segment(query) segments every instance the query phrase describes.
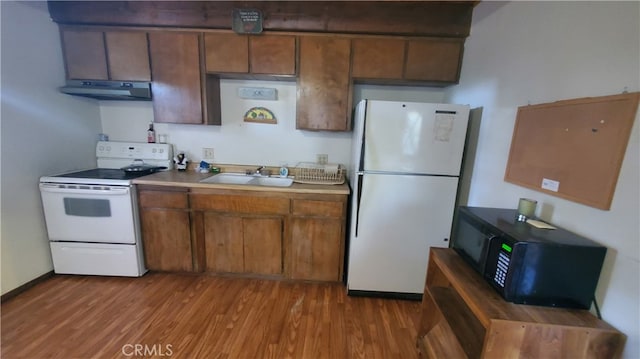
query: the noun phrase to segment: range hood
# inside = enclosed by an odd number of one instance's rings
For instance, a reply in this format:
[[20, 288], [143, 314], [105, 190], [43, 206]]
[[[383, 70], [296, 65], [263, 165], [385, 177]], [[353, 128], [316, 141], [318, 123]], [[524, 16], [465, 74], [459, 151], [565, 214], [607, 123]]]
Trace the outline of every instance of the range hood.
[[150, 83], [146, 82], [130, 82], [108, 81], [68, 80], [65, 86], [60, 87], [60, 91], [66, 94], [93, 98], [103, 100], [128, 100], [147, 101], [151, 100], [151, 94]]

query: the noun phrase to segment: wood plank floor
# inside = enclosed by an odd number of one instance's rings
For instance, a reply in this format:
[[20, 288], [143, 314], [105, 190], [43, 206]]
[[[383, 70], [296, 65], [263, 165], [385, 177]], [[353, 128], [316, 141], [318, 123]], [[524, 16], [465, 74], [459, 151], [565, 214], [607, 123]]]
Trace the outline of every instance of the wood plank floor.
[[3, 303], [1, 307], [1, 353], [3, 359], [22, 358], [138, 358], [142, 357], [189, 358], [419, 358], [415, 344], [420, 302], [345, 296], [345, 286], [339, 284], [297, 283], [282, 281], [157, 273], [150, 273], [140, 278], [90, 277], [80, 276], [56, 276]]

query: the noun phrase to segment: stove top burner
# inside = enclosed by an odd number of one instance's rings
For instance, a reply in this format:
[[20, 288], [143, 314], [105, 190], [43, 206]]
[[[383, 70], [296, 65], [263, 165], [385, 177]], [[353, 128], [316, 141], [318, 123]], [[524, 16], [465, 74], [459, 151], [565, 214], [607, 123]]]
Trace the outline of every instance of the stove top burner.
[[55, 177], [75, 178], [98, 179], [123, 180], [128, 180], [143, 176], [149, 173], [128, 173], [123, 170], [119, 169], [113, 169], [97, 168], [95, 169], [87, 170], [69, 173], [58, 175]]

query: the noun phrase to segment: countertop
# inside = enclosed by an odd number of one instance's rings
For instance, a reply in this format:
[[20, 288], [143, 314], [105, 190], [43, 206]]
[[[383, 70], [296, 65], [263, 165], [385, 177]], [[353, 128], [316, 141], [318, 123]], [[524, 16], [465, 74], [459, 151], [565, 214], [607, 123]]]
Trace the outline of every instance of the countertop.
[[193, 170], [185, 171], [170, 170], [156, 173], [134, 179], [133, 183], [139, 185], [150, 185], [180, 187], [240, 190], [268, 192], [303, 193], [314, 194], [326, 194], [347, 195], [351, 193], [347, 182], [339, 185], [322, 185], [294, 183], [289, 187], [256, 186], [250, 185], [223, 184], [205, 183], [200, 183], [199, 181], [213, 175], [212, 173], [199, 173]]

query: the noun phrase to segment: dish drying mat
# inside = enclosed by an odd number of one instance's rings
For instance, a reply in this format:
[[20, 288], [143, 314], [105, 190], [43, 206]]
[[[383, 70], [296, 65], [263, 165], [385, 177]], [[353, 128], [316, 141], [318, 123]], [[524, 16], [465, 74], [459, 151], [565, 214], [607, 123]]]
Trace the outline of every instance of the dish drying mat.
[[337, 185], [345, 182], [345, 173], [346, 171], [343, 165], [339, 164], [321, 164], [310, 162], [302, 162], [297, 164], [295, 169], [294, 182], [309, 184], [314, 184]]

